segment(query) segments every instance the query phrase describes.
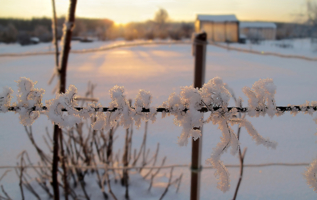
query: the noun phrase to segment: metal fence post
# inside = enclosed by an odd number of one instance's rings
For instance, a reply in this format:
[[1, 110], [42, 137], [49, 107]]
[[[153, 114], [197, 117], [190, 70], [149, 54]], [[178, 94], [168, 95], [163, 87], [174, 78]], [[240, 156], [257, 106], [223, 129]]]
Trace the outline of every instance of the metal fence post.
[[[195, 57], [194, 82], [194, 87], [197, 88], [201, 88], [204, 83], [205, 73], [206, 48], [207, 41], [207, 35], [204, 31], [203, 33], [199, 33], [194, 35], [193, 42], [193, 53]], [[200, 184], [201, 168], [202, 170], [201, 163], [202, 140], [202, 137], [196, 140], [197, 141], [192, 140], [192, 156], [191, 161], [192, 159], [191, 168], [191, 186], [190, 199], [193, 200], [199, 200], [200, 196]], [[202, 132], [202, 128], [201, 126], [201, 130]]]

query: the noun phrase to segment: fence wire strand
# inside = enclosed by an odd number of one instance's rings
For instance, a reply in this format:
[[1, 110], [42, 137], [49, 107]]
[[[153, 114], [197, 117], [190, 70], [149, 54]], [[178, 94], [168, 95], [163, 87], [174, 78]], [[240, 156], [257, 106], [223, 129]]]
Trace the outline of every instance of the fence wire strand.
[[[66, 168], [79, 169], [100, 169], [115, 170], [119, 170], [140, 169], [165, 169], [174, 167], [175, 168], [184, 168], [186, 167], [190, 169], [191, 165], [185, 164], [176, 164], [176, 165], [156, 166], [138, 166], [118, 167], [111, 167], [103, 165], [95, 166], [86, 166], [72, 165], [66, 166]], [[260, 167], [279, 166], [288, 166], [292, 167], [301, 166], [308, 166], [311, 164], [309, 163], [262, 163], [258, 164], [244, 164], [244, 167], [251, 167], [249, 168], [256, 167]], [[52, 168], [49, 166], [29, 165], [25, 165], [27, 166], [23, 166], [23, 168], [34, 168], [38, 169], [43, 168]], [[21, 166], [0, 166], [0, 169], [16, 169], [21, 168]], [[240, 164], [226, 164], [225, 166], [228, 168], [240, 168]], [[202, 166], [202, 169], [215, 169], [211, 166]]]
[[[295, 105], [297, 106], [278, 106], [276, 107], [276, 111], [280, 112], [295, 111], [299, 111], [303, 112], [308, 111], [312, 109], [315, 111], [317, 110], [317, 106], [299, 106]], [[94, 108], [96, 112], [100, 111], [105, 112], [113, 112], [119, 109], [117, 108], [113, 108], [111, 109], [107, 107], [98, 107]], [[226, 108], [229, 112], [234, 109], [236, 109], [238, 113], [239, 112], [244, 113], [249, 111], [247, 107], [228, 107]], [[44, 111], [48, 110], [46, 106], [38, 107], [33, 106], [35, 107], [30, 108], [30, 111]], [[157, 109], [156, 107], [156, 112], [172, 112], [176, 110], [170, 110], [166, 108], [158, 107]], [[20, 109], [21, 108], [16, 106], [12, 106], [8, 108], [8, 111], [16, 111]], [[197, 110], [204, 113], [206, 112], [210, 112], [210, 110], [210, 108], [204, 107], [200, 108], [202, 109]], [[211, 112], [214, 111], [220, 110], [223, 108], [221, 107], [212, 107], [212, 111]], [[79, 111], [85, 109], [82, 107], [75, 107], [73, 108]], [[150, 112], [150, 109], [143, 108], [141, 112]], [[260, 109], [256, 109], [256, 111], [261, 112], [265, 111], [266, 110]], [[186, 112], [190, 109], [184, 108], [186, 109], [181, 111]], [[67, 111], [67, 109], [63, 108], [62, 107], [62, 111]], [[130, 108], [134, 109], [133, 107]]]
[[[81, 54], [82, 53], [88, 53], [106, 51], [115, 49], [120, 48], [151, 45], [191, 45], [193, 44], [189, 41], [143, 41], [145, 42], [128, 43], [124, 43], [116, 44], [104, 47], [88, 49], [78, 50], [73, 50], [69, 53]], [[208, 43], [208, 44], [216, 47], [235, 51], [260, 55], [269, 56], [273, 56], [285, 58], [290, 58], [306, 60], [311, 61], [317, 61], [317, 58], [297, 55], [289, 55], [272, 52], [267, 52], [251, 50], [241, 48], [226, 46], [218, 43], [212, 42]], [[49, 52], [37, 52], [15, 53], [8, 53], [0, 54], [0, 57], [18, 57], [31, 56], [52, 55], [56, 53], [52, 51], [47, 51]]]

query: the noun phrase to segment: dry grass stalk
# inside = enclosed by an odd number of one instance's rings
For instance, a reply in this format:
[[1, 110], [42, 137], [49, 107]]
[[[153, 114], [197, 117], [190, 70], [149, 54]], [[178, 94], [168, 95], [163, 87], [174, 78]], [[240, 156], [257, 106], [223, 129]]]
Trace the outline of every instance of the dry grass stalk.
[[169, 181], [168, 182], [167, 186], [164, 191], [160, 198], [160, 200], [162, 200], [166, 194], [172, 182], [171, 182], [173, 175], [173, 169], [174, 169], [172, 166], [170, 173]]
[[162, 161], [162, 163], [160, 167], [160, 168], [158, 168], [156, 172], [151, 175], [151, 179], [149, 189], [148, 187], [148, 191], [150, 191], [152, 187], [155, 176], [158, 174], [161, 169], [162, 165], [163, 166], [166, 160], [166, 156], [165, 156]]

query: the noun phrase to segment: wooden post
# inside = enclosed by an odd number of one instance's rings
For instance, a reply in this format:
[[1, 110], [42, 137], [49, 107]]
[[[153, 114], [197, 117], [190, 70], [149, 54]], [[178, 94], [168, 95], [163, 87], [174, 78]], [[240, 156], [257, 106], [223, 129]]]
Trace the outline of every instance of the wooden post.
[[[207, 35], [204, 31], [203, 33], [196, 34], [193, 43], [194, 53], [195, 59], [194, 82], [194, 87], [196, 88], [200, 88], [202, 87], [204, 83], [205, 73], [205, 67], [206, 53]], [[190, 199], [193, 200], [199, 200], [200, 196], [200, 182], [201, 168], [202, 170], [201, 163], [202, 140], [202, 137], [196, 140], [197, 141], [192, 140], [192, 156], [191, 161], [192, 159], [191, 168], [191, 186]], [[201, 129], [202, 132], [202, 126], [200, 129]]]

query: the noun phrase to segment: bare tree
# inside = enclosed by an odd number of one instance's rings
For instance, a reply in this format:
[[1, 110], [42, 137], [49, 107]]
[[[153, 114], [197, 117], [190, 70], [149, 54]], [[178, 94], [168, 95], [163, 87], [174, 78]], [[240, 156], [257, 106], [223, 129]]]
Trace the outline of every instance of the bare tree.
[[306, 10], [307, 20], [308, 24], [309, 24], [316, 28], [317, 26], [317, 2], [316, 0], [312, 1], [314, 0], [307, 0], [306, 5]]
[[155, 13], [154, 22], [158, 24], [156, 25], [160, 26], [158, 27], [161, 28], [165, 25], [169, 18], [168, 14], [166, 10], [161, 8], [162, 9], [160, 9]]

